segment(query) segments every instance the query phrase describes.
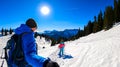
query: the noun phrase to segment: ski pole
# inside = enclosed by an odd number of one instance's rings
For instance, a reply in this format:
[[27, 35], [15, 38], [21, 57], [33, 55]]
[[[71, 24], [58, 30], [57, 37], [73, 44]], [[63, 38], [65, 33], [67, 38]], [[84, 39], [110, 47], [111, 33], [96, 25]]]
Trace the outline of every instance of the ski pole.
[[3, 67], [4, 61], [3, 59], [1, 66], [2, 67]]

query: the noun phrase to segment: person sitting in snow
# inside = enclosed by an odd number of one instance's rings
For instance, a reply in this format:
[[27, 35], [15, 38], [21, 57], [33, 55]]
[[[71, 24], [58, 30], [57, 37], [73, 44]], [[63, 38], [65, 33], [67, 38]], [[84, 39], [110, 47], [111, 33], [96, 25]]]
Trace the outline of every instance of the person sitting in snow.
[[59, 57], [63, 57], [64, 55], [64, 49], [65, 45], [62, 39], [61, 41], [58, 47], [59, 47], [60, 51], [59, 52]]
[[[15, 30], [15, 34], [18, 34], [19, 35], [23, 33], [27, 33], [26, 34], [22, 36], [22, 47], [24, 54], [25, 59], [27, 63], [33, 67], [59, 67], [58, 63], [50, 60], [50, 59], [37, 55], [36, 44], [34, 36], [34, 32], [37, 28], [37, 24], [34, 19], [31, 18], [27, 20], [25, 24], [21, 24], [21, 26], [16, 29]], [[11, 66], [14, 67], [18, 67], [16, 66]], [[24, 66], [26, 67], [28, 65]]]

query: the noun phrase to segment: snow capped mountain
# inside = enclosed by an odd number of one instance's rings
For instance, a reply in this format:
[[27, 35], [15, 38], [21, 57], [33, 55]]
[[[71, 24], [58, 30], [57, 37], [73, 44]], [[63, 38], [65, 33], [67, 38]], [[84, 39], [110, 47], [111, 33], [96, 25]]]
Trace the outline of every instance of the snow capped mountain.
[[63, 31], [55, 31], [57, 30], [49, 31], [44, 31], [43, 35], [44, 34], [45, 34], [56, 39], [57, 39], [61, 37], [65, 38], [69, 38], [77, 34], [78, 30], [79, 29], [67, 29]]
[[[103, 30], [99, 32], [90, 34], [90, 35], [83, 37], [80, 38], [74, 41], [69, 41], [65, 42], [65, 56], [72, 56], [72, 58], [59, 58], [58, 54], [59, 50], [58, 48], [58, 44], [55, 46], [50, 47], [48, 42], [44, 41], [44, 38], [43, 38], [40, 40], [38, 36], [36, 40], [37, 41], [39, 49], [38, 52], [39, 55], [42, 56], [52, 58], [50, 59], [59, 63], [60, 67], [120, 67], [120, 24], [118, 25], [116, 25], [112, 28], [106, 31]], [[2, 49], [5, 45], [10, 36], [2, 36], [4, 37], [0, 37], [0, 46], [1, 44], [0, 50], [0, 54], [2, 51]], [[44, 45], [45, 48], [44, 49], [42, 48], [43, 46], [41, 45]], [[5, 62], [4, 67], [7, 67]], [[0, 58], [0, 63], [2, 63], [2, 61]]]

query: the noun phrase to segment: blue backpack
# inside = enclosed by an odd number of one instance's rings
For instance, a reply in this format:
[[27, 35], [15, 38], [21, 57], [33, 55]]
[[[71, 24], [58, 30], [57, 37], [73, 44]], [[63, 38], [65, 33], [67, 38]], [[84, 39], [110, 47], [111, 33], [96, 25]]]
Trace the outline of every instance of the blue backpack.
[[19, 35], [15, 34], [12, 36], [11, 37], [7, 42], [7, 43], [4, 49], [5, 50], [4, 55], [5, 55], [4, 59], [6, 60], [7, 64], [8, 67], [33, 67], [29, 65], [25, 60], [24, 53], [22, 47], [22, 37], [24, 34], [28, 34], [27, 33], [23, 33]]

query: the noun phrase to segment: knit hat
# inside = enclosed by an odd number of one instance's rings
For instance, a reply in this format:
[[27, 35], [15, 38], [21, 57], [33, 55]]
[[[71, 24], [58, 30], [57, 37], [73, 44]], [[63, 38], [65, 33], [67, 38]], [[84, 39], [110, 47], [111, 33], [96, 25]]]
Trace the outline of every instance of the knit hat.
[[31, 28], [32, 28], [36, 27], [37, 29], [37, 24], [34, 19], [31, 18], [26, 21], [26, 25]]

